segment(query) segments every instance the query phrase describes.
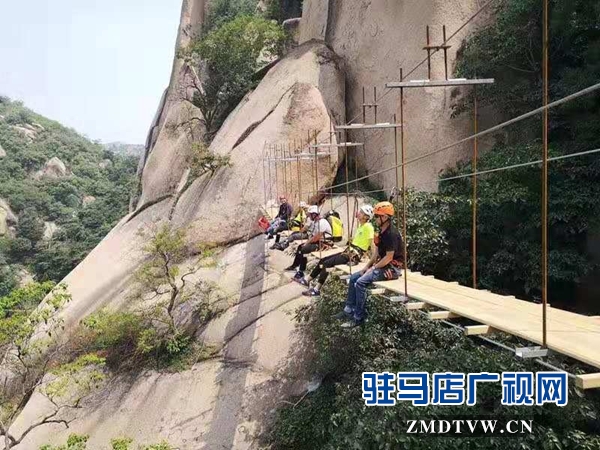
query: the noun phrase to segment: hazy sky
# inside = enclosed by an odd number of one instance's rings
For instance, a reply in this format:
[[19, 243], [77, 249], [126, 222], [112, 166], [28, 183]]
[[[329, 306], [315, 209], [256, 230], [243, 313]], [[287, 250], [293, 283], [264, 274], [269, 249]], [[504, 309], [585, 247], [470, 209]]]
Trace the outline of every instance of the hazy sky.
[[108, 142], [120, 140], [129, 143], [144, 143], [147, 131], [157, 108], [160, 97], [169, 80], [182, 0], [0, 0], [0, 94], [24, 101], [27, 106], [39, 113], [73, 128], [91, 138]]

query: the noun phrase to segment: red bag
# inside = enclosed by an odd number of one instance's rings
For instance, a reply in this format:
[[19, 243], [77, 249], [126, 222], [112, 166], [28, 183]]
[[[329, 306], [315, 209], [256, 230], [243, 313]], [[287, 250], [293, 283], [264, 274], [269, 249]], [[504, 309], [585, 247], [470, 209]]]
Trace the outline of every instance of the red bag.
[[264, 231], [265, 231], [269, 228], [270, 224], [270, 222], [266, 219], [267, 218], [263, 216], [259, 218], [258, 222], [258, 226]]

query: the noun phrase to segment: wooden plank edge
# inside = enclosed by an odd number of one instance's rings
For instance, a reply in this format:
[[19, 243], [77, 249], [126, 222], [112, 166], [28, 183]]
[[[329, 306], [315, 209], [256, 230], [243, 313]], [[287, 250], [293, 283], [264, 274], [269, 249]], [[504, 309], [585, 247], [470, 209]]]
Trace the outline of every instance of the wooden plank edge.
[[590, 374], [576, 375], [576, 386], [579, 388], [584, 390], [589, 389], [600, 388], [600, 373], [594, 373]]
[[488, 334], [497, 331], [492, 327], [488, 325], [474, 325], [470, 326], [465, 326], [464, 331], [465, 336], [480, 335]]
[[460, 316], [456, 314], [449, 311], [433, 311], [428, 313], [428, 318], [431, 320], [440, 320], [456, 318], [460, 317]]

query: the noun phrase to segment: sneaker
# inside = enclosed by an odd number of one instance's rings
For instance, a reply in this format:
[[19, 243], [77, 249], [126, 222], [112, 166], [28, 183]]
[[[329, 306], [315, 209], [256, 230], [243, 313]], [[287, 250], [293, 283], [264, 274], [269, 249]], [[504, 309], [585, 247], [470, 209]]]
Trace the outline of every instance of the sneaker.
[[273, 239], [275, 237], [273, 236], [269, 234], [270, 235], [267, 235], [266, 239], [269, 240]]
[[280, 246], [276, 243], [274, 244], [269, 248], [272, 250], [280, 250]]
[[365, 322], [363, 321], [358, 321], [354, 319], [352, 319], [342, 324], [341, 327], [342, 328], [348, 329], [353, 328], [360, 326]]
[[296, 271], [297, 268], [295, 266], [291, 265], [291, 266], [285, 268], [284, 271]]
[[300, 282], [299, 280], [304, 278], [304, 273], [300, 271], [297, 271], [293, 278], [294, 281], [299, 282]]
[[294, 282], [295, 281], [300, 284], [306, 287], [309, 287], [309, 284], [304, 277], [300, 278], [294, 278]]
[[344, 311], [342, 311], [332, 316], [333, 319], [340, 320], [347, 320], [352, 318], [352, 313], [347, 313]]
[[314, 288], [311, 288], [306, 291], [302, 292], [302, 295], [310, 297], [318, 297], [320, 296], [320, 292]]

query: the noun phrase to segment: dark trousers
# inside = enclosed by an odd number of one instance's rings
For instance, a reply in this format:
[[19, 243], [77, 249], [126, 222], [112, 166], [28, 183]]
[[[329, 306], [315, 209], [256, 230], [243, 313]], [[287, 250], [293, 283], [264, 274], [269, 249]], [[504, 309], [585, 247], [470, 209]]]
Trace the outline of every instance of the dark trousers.
[[319, 261], [313, 270], [310, 275], [312, 279], [316, 279], [318, 276], [318, 283], [324, 284], [328, 276], [328, 273], [326, 269], [334, 267], [338, 265], [348, 264], [349, 258], [347, 254], [343, 253], [339, 253], [322, 259]]
[[308, 263], [308, 260], [306, 256], [304, 256], [315, 251], [319, 249], [319, 243], [311, 243], [309, 244], [303, 244], [298, 247], [293, 264], [292, 263], [293, 267], [297, 267], [300, 272], [304, 272]]

